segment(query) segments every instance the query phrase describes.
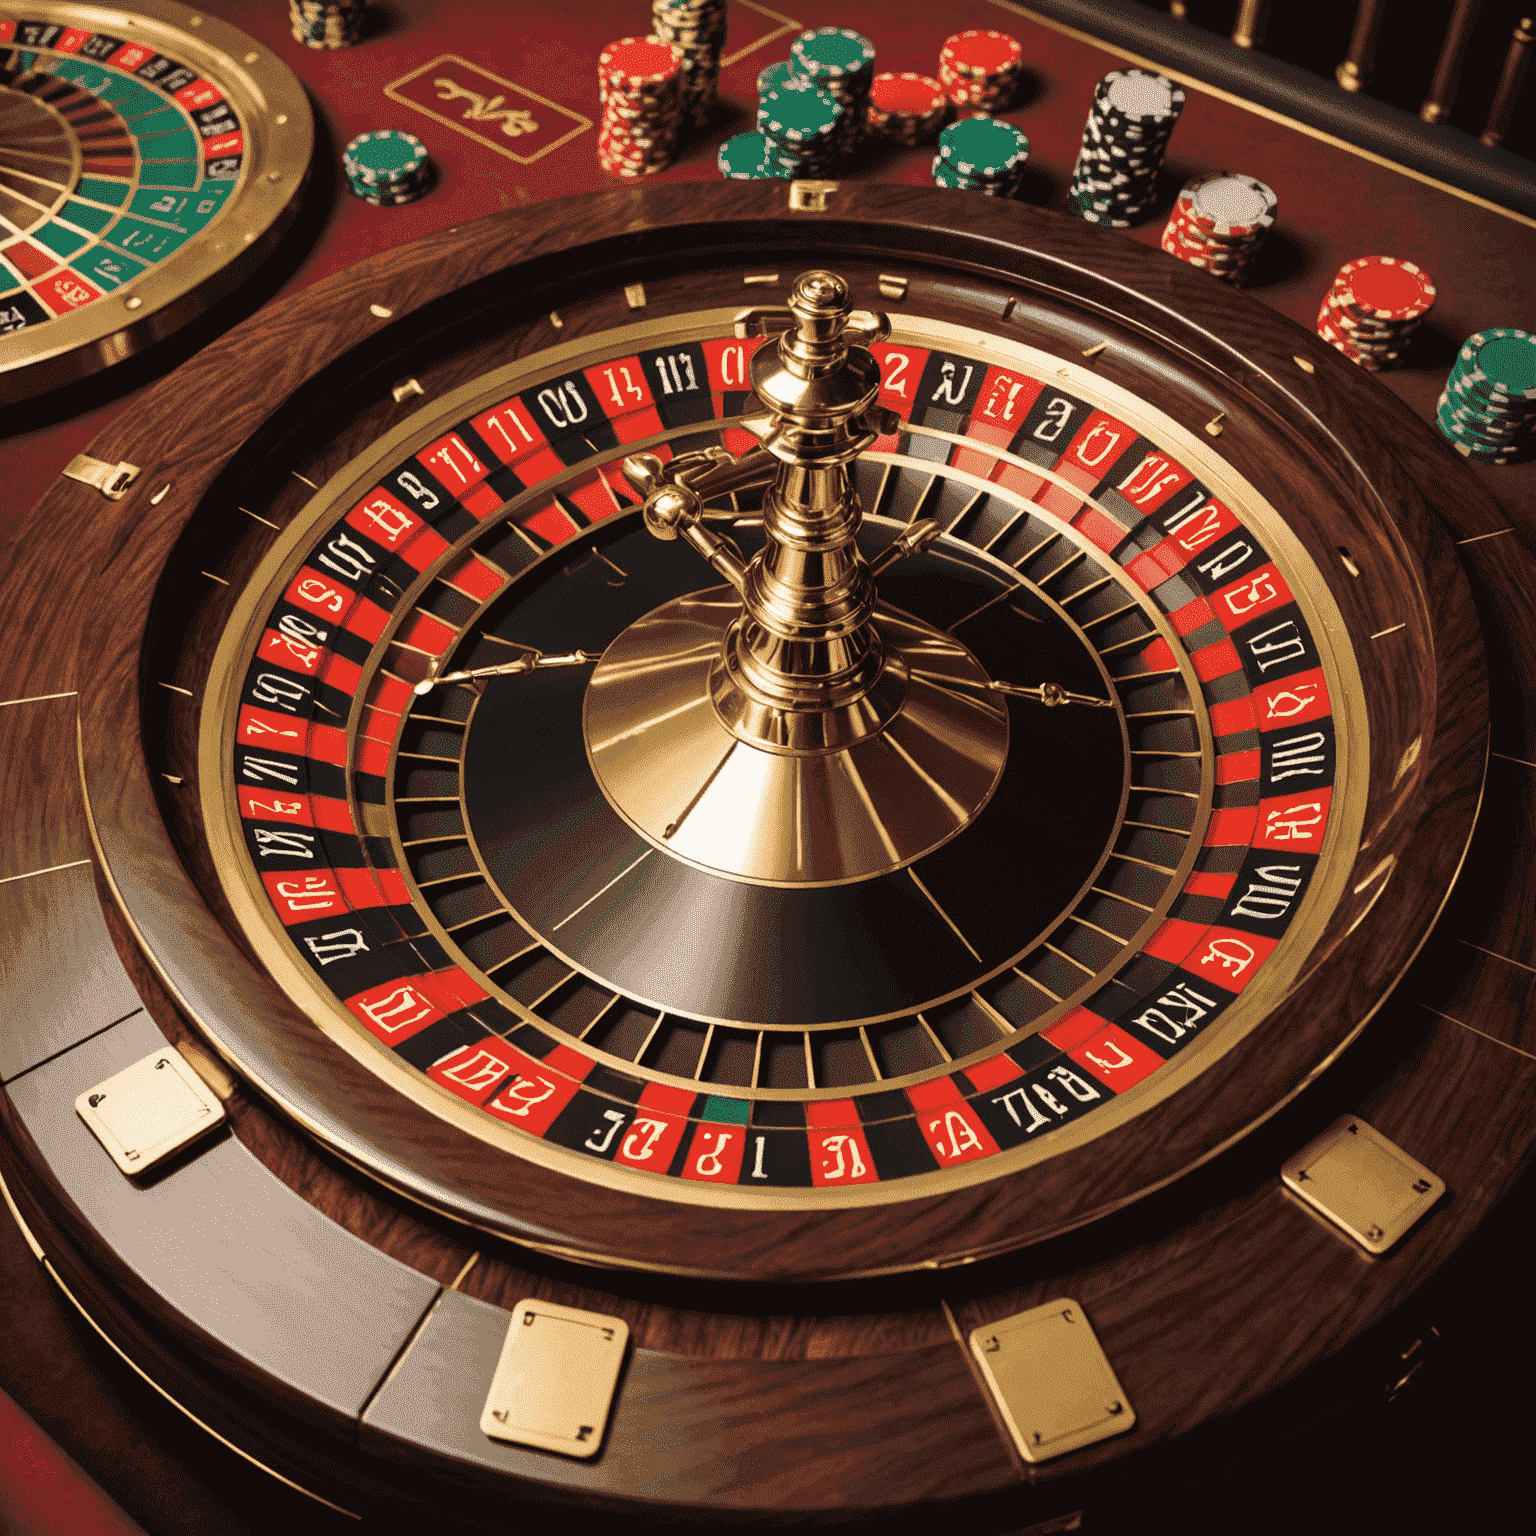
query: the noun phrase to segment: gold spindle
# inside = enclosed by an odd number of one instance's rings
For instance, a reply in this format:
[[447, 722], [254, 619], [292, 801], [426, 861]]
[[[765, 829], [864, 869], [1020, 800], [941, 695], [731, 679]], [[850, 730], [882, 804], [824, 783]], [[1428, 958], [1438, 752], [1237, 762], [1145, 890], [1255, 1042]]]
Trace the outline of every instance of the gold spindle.
[[1231, 40], [1236, 46], [1253, 49], [1262, 46], [1265, 34], [1270, 0], [1242, 0]]
[[1421, 107], [1419, 116], [1427, 123], [1439, 123], [1447, 118], [1453, 105], [1459, 83], [1463, 55], [1481, 4], [1481, 0], [1457, 0], [1450, 24], [1442, 48], [1428, 96]]
[[1369, 81], [1374, 71], [1375, 54], [1385, 7], [1385, 0], [1362, 0], [1358, 7], [1346, 58], [1336, 69], [1336, 79], [1342, 88], [1351, 92], [1361, 90]]
[[1169, 9], [1170, 15], [1173, 19], [1183, 21], [1188, 20], [1188, 9], [1186, 0], [1170, 0]]
[[1507, 131], [1530, 60], [1530, 45], [1536, 38], [1536, 25], [1531, 17], [1524, 17], [1513, 32], [1503, 69], [1486, 125], [1480, 137], [1482, 143], [1491, 147], [1499, 144]]

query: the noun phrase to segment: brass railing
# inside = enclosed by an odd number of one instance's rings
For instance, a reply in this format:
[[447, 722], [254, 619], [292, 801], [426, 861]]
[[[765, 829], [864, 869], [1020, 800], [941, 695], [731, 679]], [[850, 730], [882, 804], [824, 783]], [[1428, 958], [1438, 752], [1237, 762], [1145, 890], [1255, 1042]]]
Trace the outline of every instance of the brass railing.
[[[1483, 0], [1456, 0], [1439, 46], [1433, 78], [1419, 111], [1420, 118], [1431, 125], [1446, 122], [1455, 103]], [[1479, 140], [1490, 147], [1502, 144], [1515, 112], [1530, 61], [1531, 45], [1536, 39], [1536, 17], [1529, 15], [1516, 19], [1505, 43], [1504, 61]], [[1351, 92], [1368, 90], [1375, 73], [1382, 28], [1390, 10], [1389, 0], [1358, 0], [1347, 54], [1334, 71], [1340, 87]], [[1273, 0], [1240, 0], [1229, 40], [1240, 48], [1261, 49], [1265, 43]], [[1168, 0], [1168, 13], [1174, 20], [1189, 21], [1193, 19], [1188, 0]], [[1417, 25], [1424, 13], [1399, 2], [1397, 19]]]
[[[1377, 69], [1384, 36], [1401, 64], [1402, 38], [1386, 30], [1401, 22], [1424, 27], [1424, 12], [1408, 0], [1356, 0], [1346, 55], [1337, 65], [1314, 45], [1305, 62], [1275, 50], [1285, 31], [1295, 32], [1296, 14], [1260, 0], [1158, 0], [1010, 0], [1019, 10], [1074, 29], [1198, 84], [1216, 89], [1536, 220], [1536, 161], [1525, 155], [1528, 121], [1515, 115], [1536, 111], [1536, 102], [1520, 100], [1536, 30], [1536, 0], [1526, 0], [1534, 15], [1516, 14], [1495, 86], [1496, 55], [1485, 55], [1499, 11], [1490, 11], [1480, 32], [1473, 36], [1484, 0], [1454, 0], [1442, 35], [1427, 40], [1437, 45], [1432, 80], [1415, 114], [1413, 103], [1430, 61], [1422, 53], [1411, 76]], [[1341, 38], [1345, 19], [1336, 15], [1329, 34]], [[1465, 74], [1472, 80], [1451, 122]], [[1483, 96], [1490, 103], [1479, 133], [1477, 126]]]

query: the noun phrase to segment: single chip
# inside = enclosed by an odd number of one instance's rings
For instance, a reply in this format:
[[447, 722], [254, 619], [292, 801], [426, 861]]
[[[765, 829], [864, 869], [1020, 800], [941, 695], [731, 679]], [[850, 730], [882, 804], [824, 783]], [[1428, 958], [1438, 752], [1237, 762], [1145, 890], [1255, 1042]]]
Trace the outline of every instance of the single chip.
[[875, 77], [870, 91], [869, 106], [883, 112], [921, 117], [945, 110], [945, 93], [939, 83], [930, 77], [912, 72], [883, 73]]
[[1335, 281], [1335, 291], [1341, 304], [1355, 307], [1383, 320], [1403, 321], [1418, 320], [1430, 310], [1436, 298], [1436, 290], [1428, 274], [1415, 264], [1385, 256], [1368, 256], [1350, 262], [1340, 269]]
[[599, 57], [599, 72], [601, 77], [621, 87], [665, 84], [681, 73], [682, 53], [674, 44], [655, 38], [631, 36], [616, 40], [605, 47]]
[[1193, 184], [1188, 196], [1192, 214], [1198, 220], [1210, 222], [1213, 233], [1249, 231], [1272, 223], [1278, 210], [1278, 199], [1270, 188], [1253, 178], [1224, 172]]
[[824, 27], [802, 32], [792, 44], [791, 55], [799, 73], [818, 84], [824, 80], [871, 71], [875, 58], [875, 46], [866, 38], [849, 28]]
[[792, 62], [785, 60], [766, 65], [758, 74], [756, 84], [760, 100], [771, 91], [779, 89], [798, 79]]
[[762, 130], [778, 142], [796, 144], [831, 136], [837, 128], [840, 116], [839, 104], [827, 93], [812, 85], [793, 83], [768, 93], [761, 103]]
[[1458, 364], [1464, 361], [1486, 380], [1494, 393], [1536, 399], [1536, 335], [1518, 329], [1496, 329], [1474, 334], [1463, 345], [1458, 357]]
[[349, 175], [368, 183], [397, 181], [418, 173], [426, 163], [427, 151], [422, 141], [413, 134], [400, 130], [382, 129], [358, 135], [346, 145], [343, 155], [343, 164]]
[[728, 179], [768, 179], [780, 175], [779, 170], [769, 159], [770, 144], [761, 132], [749, 132], [736, 135], [724, 141], [717, 154], [717, 165], [722, 175]]
[[1175, 87], [1165, 77], [1136, 70], [1115, 72], [1106, 79], [1104, 95], [1112, 109], [1133, 118], [1161, 118], [1175, 113]]
[[965, 174], [1001, 174], [1023, 164], [1029, 153], [1029, 139], [1012, 124], [991, 117], [977, 116], [949, 125], [940, 136], [940, 155]]
[[1022, 46], [1011, 36], [993, 29], [969, 29], [949, 37], [941, 48], [940, 61], [962, 75], [993, 77], [1018, 70], [1022, 63]]

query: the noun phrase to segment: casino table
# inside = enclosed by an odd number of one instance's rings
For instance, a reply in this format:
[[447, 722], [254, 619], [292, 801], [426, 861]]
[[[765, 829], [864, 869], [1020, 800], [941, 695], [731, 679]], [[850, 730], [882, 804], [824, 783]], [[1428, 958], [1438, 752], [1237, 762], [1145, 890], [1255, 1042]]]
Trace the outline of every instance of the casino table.
[[[1162, 218], [1112, 231], [1061, 212], [1094, 83], [1111, 68], [1163, 62], [1002, 0], [794, 12], [733, 0], [714, 116], [643, 186], [606, 176], [595, 158], [598, 50], [645, 27], [644, 5], [395, 0], [353, 49], [304, 49], [279, 4], [116, 9], [57, 3], [14, 14], [150, 42], [224, 86], [205, 123], [204, 230], [122, 302], [105, 267], [7, 385], [0, 760], [11, 833], [0, 850], [0, 1173], [6, 1192], [0, 1385], [145, 1530], [183, 1532], [596, 1525], [842, 1524], [873, 1529], [928, 1512], [988, 1531], [1130, 1529], [1153, 1503], [1194, 1530], [1487, 1520], [1511, 1487], [1531, 1334], [1518, 1285], [1536, 1078], [1531, 562], [1536, 464], [1466, 460], [1431, 425], [1463, 337], [1536, 323], [1536, 220], [1167, 65], [1188, 91], [1163, 183], [1228, 168], [1272, 186], [1280, 209], [1243, 293], [1159, 251]], [[721, 182], [715, 150], [752, 122], [757, 71], [823, 24], [870, 37], [881, 69], [931, 72], [951, 32], [999, 27], [1024, 48], [1015, 122], [1032, 147], [1016, 202], [933, 188], [930, 148], [867, 148], [826, 182]], [[1335, 271], [1372, 252], [1424, 267], [1439, 295], [1403, 366], [1369, 376], [1311, 333]], [[142, 1061], [169, 1072], [220, 1127], [138, 1176], [88, 1130], [108, 1079]], [[601, 1415], [563, 1441], [485, 1431], [514, 1324], [588, 1332], [543, 1358], [541, 1389]], [[1411, 1220], [1346, 1233], [1307, 1203], [1325, 1134], [1378, 1147]], [[380, 127], [418, 134], [434, 167], [428, 195], [394, 208], [349, 195], [341, 146]], [[803, 739], [798, 688], [820, 667], [846, 680]], [[86, 129], [74, 174], [111, 182], [120, 153]], [[1051, 1333], [1008, 1377], [1021, 1317]], [[1042, 1391], [1063, 1447], [1028, 1431]]]

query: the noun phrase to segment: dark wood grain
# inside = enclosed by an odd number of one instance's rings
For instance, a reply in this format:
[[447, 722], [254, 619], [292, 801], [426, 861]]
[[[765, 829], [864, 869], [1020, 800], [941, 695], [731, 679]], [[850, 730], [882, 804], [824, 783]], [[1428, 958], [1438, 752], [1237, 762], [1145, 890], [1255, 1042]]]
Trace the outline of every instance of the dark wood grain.
[[0, 1023], [0, 1082], [7, 1081], [141, 1008], [141, 999], [118, 962], [88, 865], [78, 865], [0, 886], [0, 994], [16, 1000]]
[[1472, 581], [1485, 620], [1484, 630], [1489, 669], [1499, 693], [1490, 717], [1492, 750], [1528, 764], [1536, 761], [1536, 701], [1527, 685], [1536, 669], [1536, 614], [1528, 601], [1521, 601], [1536, 573], [1536, 514], [1524, 525], [1503, 518], [1503, 529], [1489, 533], [1479, 516], [1458, 504], [1447, 508], [1446, 519], [1457, 542], [1457, 552]]
[[7, 1085], [8, 1106], [72, 1207], [74, 1240], [148, 1310], [175, 1322], [200, 1342], [199, 1352], [236, 1380], [325, 1425], [355, 1419], [438, 1289], [430, 1280], [349, 1235], [279, 1182], [226, 1133], [181, 1157], [165, 1170], [133, 1182], [119, 1171], [73, 1109], [75, 1096], [165, 1044], [152, 1022], [141, 1013]]
[[584, 1267], [531, 1264], [523, 1256], [492, 1248], [485, 1252], [457, 1287], [465, 1295], [508, 1310], [527, 1297], [618, 1315], [628, 1323], [636, 1347], [672, 1354], [726, 1360], [786, 1360], [872, 1356], [946, 1344], [953, 1337], [946, 1319], [933, 1297], [904, 1296], [898, 1287], [878, 1295], [884, 1306], [873, 1307], [874, 1294], [864, 1290], [845, 1298], [823, 1298], [821, 1307], [807, 1307], [805, 1299], [767, 1288], [724, 1292], [696, 1283], [679, 1290], [675, 1282], [614, 1290], [608, 1276]]
[[[291, 1124], [268, 1111], [258, 1096], [236, 1078], [232, 1093], [223, 1100], [234, 1137], [270, 1172], [338, 1225], [382, 1253], [445, 1285], [463, 1269], [473, 1250], [462, 1233], [444, 1232], [424, 1221], [420, 1209], [392, 1199], [376, 1185], [360, 1185], [347, 1168], [323, 1156]], [[207, 1041], [188, 1025], [175, 1000], [137, 942], [125, 916], [98, 874], [96, 882], [97, 916], [103, 920], [121, 970], [135, 995], [167, 1041], [206, 1053]]]
[[[417, 1463], [424, 1472], [451, 1473], [452, 1486], [495, 1492], [514, 1479], [540, 1485], [543, 1494], [649, 1515], [725, 1516], [769, 1510], [787, 1521], [797, 1515], [892, 1510], [1017, 1480], [1017, 1473], [953, 1344], [855, 1358], [754, 1361], [688, 1358], [637, 1347], [630, 1358], [601, 1457], [586, 1462], [488, 1441], [477, 1421], [511, 1313], [452, 1292], [446, 1294], [402, 1365], [368, 1409], [360, 1440], [365, 1451]], [[902, 1448], [921, 1442], [923, 1455], [903, 1454]]]
[[1480, 834], [1438, 929], [1443, 942], [1459, 950], [1462, 966], [1427, 978], [1419, 1000], [1425, 1006], [1536, 1057], [1536, 1016], [1533, 1012], [1531, 983], [1536, 983], [1536, 936], [1532, 932], [1531, 914], [1536, 908], [1536, 799], [1532, 792], [1533, 768], [1495, 755], [1490, 761], [1480, 819]]
[[[1138, 1413], [1139, 1442], [1166, 1438], [1269, 1392], [1294, 1375], [1299, 1361], [1330, 1355], [1362, 1329], [1386, 1316], [1429, 1274], [1453, 1231], [1510, 1179], [1515, 1160], [1501, 1130], [1490, 1123], [1486, 1096], [1495, 1082], [1516, 1115], [1526, 1115], [1536, 1090], [1536, 1064], [1423, 1011], [1404, 997], [1394, 1001], [1385, 1024], [1413, 1043], [1382, 1082], [1352, 1101], [1354, 1110], [1413, 1155], [1427, 1161], [1451, 1186], [1446, 1201], [1387, 1256], [1373, 1260], [1287, 1194], [1274, 1176], [1206, 1209], [1196, 1220], [1164, 1238], [1080, 1270], [1048, 1271], [1015, 1288], [955, 1306], [963, 1331], [1064, 1293], [1081, 1301]], [[1124, 1450], [1108, 1442], [1079, 1454], [1084, 1464], [1102, 1463]]]
[[[306, 1465], [416, 1496], [472, 1483], [485, 1498], [573, 1500], [701, 1519], [800, 1511], [827, 1519], [970, 1497], [1094, 1469], [1237, 1408], [1340, 1347], [1395, 1306], [1463, 1241], [1530, 1157], [1533, 1078], [1527, 1013], [1536, 930], [1526, 892], [1534, 769], [1503, 763], [1490, 780], [1491, 831], [1407, 984], [1380, 1006], [1433, 921], [1458, 870], [1482, 781], [1486, 689], [1477, 624], [1492, 638], [1495, 738], [1519, 756], [1536, 668], [1524, 535], [1470, 546], [1477, 610], [1440, 521], [1465, 538], [1508, 521], [1432, 433], [1331, 349], [1179, 263], [1023, 207], [970, 207], [963, 237], [950, 228], [954, 200], [912, 188], [858, 187], [826, 216], [782, 216], [782, 187], [635, 190], [481, 221], [364, 264], [249, 322], [158, 387], [135, 420], [116, 423], [91, 450], [146, 465], [138, 490], [116, 508], [63, 481], [38, 509], [10, 595], [27, 615], [26, 582], [67, 580], [80, 595], [79, 643], [7, 634], [7, 663], [82, 692], [86, 787], [123, 910], [107, 922], [165, 1036], [202, 1038], [246, 1069], [221, 1157], [250, 1153], [333, 1226], [295, 1240], [310, 1257], [350, 1235], [417, 1272], [428, 1295], [478, 1254], [361, 1419], [360, 1463], [338, 1449], [367, 1399], [280, 1379], [250, 1337], [220, 1355], [235, 1386], [192, 1388], [210, 1418], [303, 1463], [301, 1421], [327, 1426]], [[851, 273], [861, 301], [878, 306], [877, 272], [910, 271], [907, 308], [1072, 356], [1107, 338], [1097, 368], [1195, 431], [1224, 410], [1223, 454], [1280, 511], [1330, 578], [1372, 702], [1371, 797], [1359, 872], [1395, 858], [1391, 880], [1345, 897], [1292, 996], [1230, 1056], [1126, 1129], [1012, 1181], [883, 1209], [775, 1218], [678, 1206], [591, 1188], [502, 1157], [401, 1101], [321, 1037], [254, 964], [200, 863], [191, 752], [197, 703], [157, 686], [163, 679], [200, 693], [224, 598], [199, 568], [239, 583], [273, 536], [233, 504], [285, 523], [326, 476], [403, 415], [384, 387], [409, 372], [436, 393], [554, 340], [546, 311], [560, 307], [567, 339], [622, 322], [622, 284], [643, 278], [654, 314], [740, 300], [740, 275], [770, 254], [784, 272], [822, 261]], [[1062, 1293], [1083, 1303], [1138, 1413], [1135, 1433], [1024, 1474], [1005, 1448], [943, 1314], [950, 1302], [962, 1331]], [[526, 1294], [621, 1314], [636, 1334], [609, 1444], [593, 1467], [487, 1444], [473, 1428], [508, 1306]], [[26, 1208], [75, 1280], [135, 1346], [169, 1363], [206, 1342], [193, 1306], [167, 1305], [135, 1268], [133, 1242], [72, 1158], [8, 1103], [0, 1163], [35, 1187]], [[1393, 1254], [1372, 1263], [1279, 1191], [1279, 1162], [1343, 1111], [1359, 1111], [1448, 1179], [1451, 1195]], [[597, 1269], [537, 1251], [540, 1246], [758, 1278], [752, 1286]], [[950, 1270], [816, 1287], [783, 1281], [963, 1255], [979, 1261]], [[217, 385], [228, 421], [189, 441], [185, 413]], [[43, 773], [16, 800], [44, 840], [54, 835]], [[1362, 1041], [1313, 1081], [1377, 1012]], [[231, 357], [250, 386], [227, 390]], [[1363, 574], [1342, 575], [1340, 544]]]
[[[0, 707], [0, 794], [7, 809], [6, 837], [0, 843], [0, 878], [27, 877], [39, 870], [75, 862], [91, 855], [91, 842], [77, 766], [76, 731], [78, 708], [76, 696], [55, 686], [62, 675], [50, 665], [38, 673], [28, 669], [25, 655], [21, 656], [13, 683], [15, 701]], [[49, 662], [59, 647], [50, 647]], [[7, 652], [14, 648], [8, 634]], [[39, 685], [38, 676], [50, 680]]]
[[77, 698], [68, 692], [63, 697], [30, 699], [0, 707], [0, 803], [8, 806], [7, 834], [0, 851], [0, 995], [8, 1001], [0, 1018], [0, 1082], [10, 1078], [140, 1008], [140, 997], [119, 966], [93, 885], [89, 829], [76, 763]]

